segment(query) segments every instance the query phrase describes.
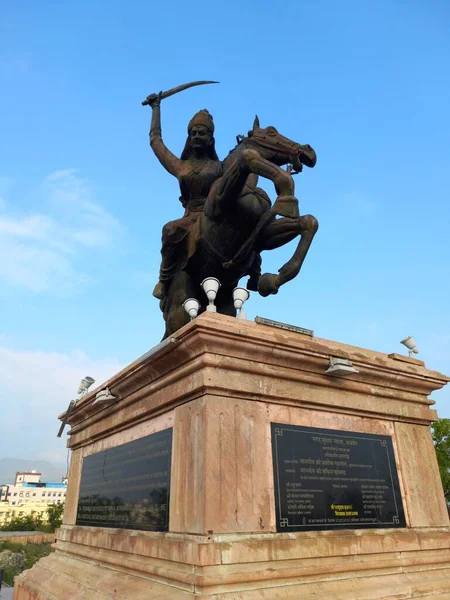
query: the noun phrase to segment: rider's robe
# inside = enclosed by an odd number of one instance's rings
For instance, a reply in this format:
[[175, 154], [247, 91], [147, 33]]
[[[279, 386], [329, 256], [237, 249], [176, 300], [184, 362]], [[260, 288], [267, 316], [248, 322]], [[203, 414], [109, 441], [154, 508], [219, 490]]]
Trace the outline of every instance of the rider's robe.
[[213, 183], [221, 175], [222, 167], [219, 161], [207, 160], [200, 166], [199, 173], [192, 162], [186, 161], [178, 178], [181, 194], [180, 200], [185, 208], [185, 212], [182, 218], [169, 222], [163, 227], [162, 236], [162, 261], [160, 275], [160, 281], [168, 281], [181, 269], [185, 266], [187, 258], [187, 235], [203, 211], [206, 199]]

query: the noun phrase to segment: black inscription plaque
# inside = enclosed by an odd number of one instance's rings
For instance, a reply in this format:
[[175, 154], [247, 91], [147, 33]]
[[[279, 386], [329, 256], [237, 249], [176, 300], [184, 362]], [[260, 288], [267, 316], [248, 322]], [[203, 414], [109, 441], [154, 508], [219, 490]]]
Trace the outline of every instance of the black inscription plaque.
[[277, 531], [303, 531], [354, 528], [393, 528], [406, 526], [393, 449], [392, 440], [389, 436], [376, 435], [271, 423], [275, 489], [276, 521]]
[[89, 456], [83, 459], [76, 524], [81, 525], [159, 531], [169, 531], [169, 502], [172, 441], [172, 428], [162, 431]]

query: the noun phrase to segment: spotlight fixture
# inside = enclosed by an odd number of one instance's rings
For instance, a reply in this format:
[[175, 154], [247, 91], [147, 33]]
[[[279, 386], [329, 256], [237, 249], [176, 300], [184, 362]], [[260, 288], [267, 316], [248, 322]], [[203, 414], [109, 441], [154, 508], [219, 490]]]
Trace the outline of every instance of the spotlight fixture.
[[115, 401], [116, 401], [117, 398], [111, 394], [109, 388], [105, 388], [97, 393], [95, 399], [93, 403], [93, 405], [99, 405], [105, 403], [109, 403]]
[[89, 376], [87, 376], [81, 380], [77, 393], [81, 395], [82, 396], [84, 396], [95, 381], [96, 380]]
[[414, 354], [418, 354], [419, 352], [419, 348], [418, 348], [414, 339], [413, 336], [409, 336], [399, 342], [402, 344], [409, 350], [409, 357], [413, 357]]
[[330, 357], [329, 366], [325, 373], [332, 376], [345, 377], [359, 372], [352, 364], [350, 360], [345, 359], [337, 357]]
[[239, 312], [237, 318], [245, 320], [247, 319], [246, 315], [244, 311], [243, 305], [248, 299], [250, 295], [249, 291], [245, 288], [241, 287], [236, 287], [233, 291], [233, 296], [234, 306]]
[[217, 312], [217, 308], [214, 304], [214, 300], [216, 299], [217, 293], [220, 286], [221, 285], [218, 279], [213, 277], [208, 277], [202, 281], [201, 285], [209, 301], [209, 303], [206, 308], [206, 311], [211, 312]]
[[79, 384], [78, 393], [81, 397], [76, 400], [72, 400], [69, 404], [57, 435], [57, 437], [61, 437], [65, 427], [68, 419], [75, 407], [77, 403], [87, 392], [90, 387], [95, 383], [95, 379], [89, 376], [84, 377]]
[[185, 310], [188, 314], [192, 321], [198, 314], [198, 312], [200, 307], [200, 303], [194, 298], [188, 298], [183, 304], [183, 306]]

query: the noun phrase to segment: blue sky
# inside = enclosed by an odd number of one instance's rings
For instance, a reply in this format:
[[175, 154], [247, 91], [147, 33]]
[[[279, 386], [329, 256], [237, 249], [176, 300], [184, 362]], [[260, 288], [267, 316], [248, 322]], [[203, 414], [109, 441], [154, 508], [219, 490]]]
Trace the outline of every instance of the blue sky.
[[[223, 158], [234, 145], [236, 135], [248, 131], [257, 112], [262, 126], [273, 125], [293, 140], [313, 145], [318, 154], [317, 167], [303, 172], [295, 181], [301, 212], [314, 214], [321, 224], [300, 276], [272, 298], [251, 297], [246, 312], [314, 329], [317, 336], [387, 352], [404, 352], [398, 340], [413, 333], [428, 367], [450, 373], [449, 227], [450, 53], [450, 5], [444, 0], [398, 2], [354, 0], [346, 2], [319, 0], [196, 2], [57, 2], [21, 3], [4, 0], [0, 8], [0, 303], [0, 389], [3, 421], [0, 456], [64, 458], [64, 441], [56, 439], [58, 413], [65, 409], [83, 375], [90, 374], [99, 382], [159, 342], [164, 326], [152, 291], [158, 273], [161, 226], [181, 214], [176, 180], [163, 170], [148, 147], [149, 109], [140, 105], [147, 94], [197, 79], [215, 79], [221, 84], [193, 89], [162, 102], [164, 140], [178, 156], [185, 142], [187, 123], [196, 110], [207, 107], [215, 117], [217, 153]], [[292, 246], [264, 255], [264, 271], [276, 271], [294, 251]], [[434, 393], [440, 415], [450, 417], [450, 391]]]

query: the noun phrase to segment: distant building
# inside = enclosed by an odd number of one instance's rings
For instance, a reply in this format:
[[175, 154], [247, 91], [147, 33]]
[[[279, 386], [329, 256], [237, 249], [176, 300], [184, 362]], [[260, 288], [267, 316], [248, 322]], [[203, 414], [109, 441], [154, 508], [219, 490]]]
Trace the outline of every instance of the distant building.
[[27, 472], [17, 472], [15, 478], [14, 484], [4, 484], [0, 486], [0, 525], [14, 516], [36, 515], [42, 517], [45, 521], [47, 514], [46, 510], [49, 503], [62, 504], [65, 502], [67, 489], [67, 477], [63, 478], [62, 483], [52, 482], [41, 482], [40, 478], [42, 474], [35, 471], [29, 471]]
[[21, 484], [28, 483], [36, 483], [40, 482], [40, 478], [42, 473], [33, 470], [29, 472], [16, 472], [15, 483], [16, 486], [20, 486]]

